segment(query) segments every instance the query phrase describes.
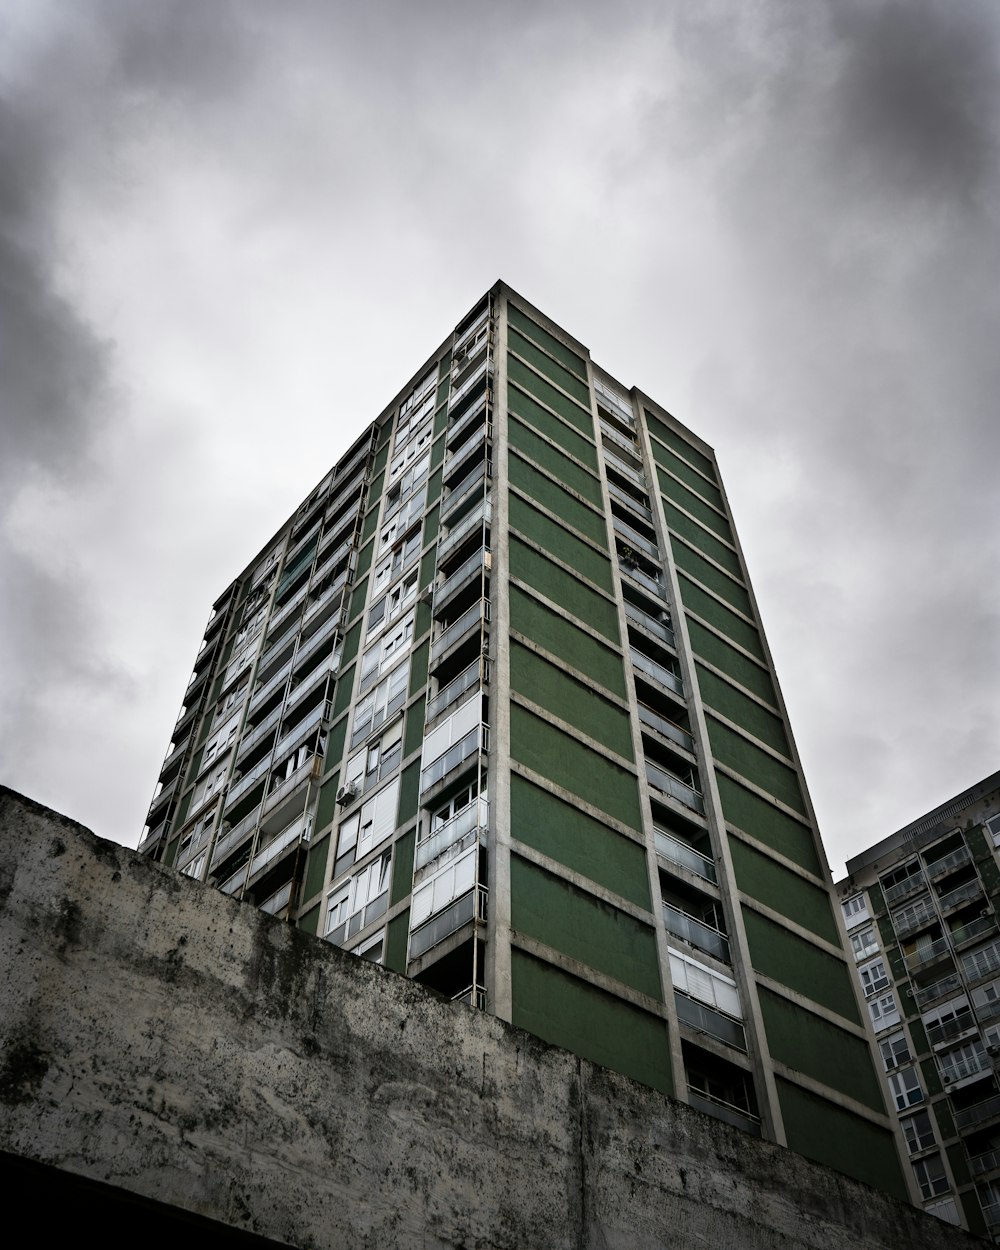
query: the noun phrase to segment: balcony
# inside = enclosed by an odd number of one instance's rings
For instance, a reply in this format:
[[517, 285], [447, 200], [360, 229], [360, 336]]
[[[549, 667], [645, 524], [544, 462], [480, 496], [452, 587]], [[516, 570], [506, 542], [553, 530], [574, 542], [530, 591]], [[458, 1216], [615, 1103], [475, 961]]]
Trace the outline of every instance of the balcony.
[[331, 639], [337, 632], [341, 623], [339, 617], [332, 617], [310, 637], [301, 641], [298, 649], [294, 658], [294, 666], [296, 670], [306, 658], [313, 653], [323, 644]]
[[[444, 609], [452, 598], [479, 574], [480, 579], [484, 569], [488, 571], [491, 564], [491, 554], [487, 548], [481, 548], [472, 555], [442, 583], [434, 587], [433, 606], [435, 616]], [[482, 597], [482, 590], [476, 597]]]
[[644, 504], [614, 483], [608, 480], [608, 491], [611, 498], [622, 505], [641, 518], [649, 525], [653, 525], [653, 513], [649, 506]]
[[970, 1172], [974, 1175], [983, 1175], [996, 1170], [1000, 1167], [1000, 1151], [993, 1150], [969, 1157]]
[[951, 957], [951, 947], [946, 938], [939, 938], [930, 943], [905, 956], [906, 967], [911, 972], [916, 973], [924, 970], [943, 959]]
[[625, 543], [633, 549], [641, 551], [654, 561], [658, 561], [661, 557], [657, 544], [646, 537], [617, 517], [613, 517], [613, 528], [616, 535]]
[[912, 987], [913, 998], [922, 1011], [932, 1003], [962, 990], [963, 984], [961, 977], [956, 974], [951, 974], [923, 988]]
[[453, 452], [471, 433], [478, 422], [488, 422], [488, 405], [484, 396], [480, 404], [471, 406], [456, 420], [447, 426], [446, 441], [446, 447], [449, 452]]
[[279, 671], [275, 674], [262, 686], [255, 690], [250, 702], [248, 715], [252, 719], [258, 714], [276, 692], [281, 691], [290, 674], [292, 666], [292, 659], [290, 658]]
[[704, 816], [704, 801], [702, 795], [694, 788], [648, 760], [645, 764], [646, 776], [651, 786]]
[[606, 421], [598, 419], [603, 441], [609, 440], [616, 444], [641, 463], [641, 456], [636, 442], [615, 430]]
[[417, 844], [414, 859], [414, 885], [418, 879], [418, 873], [423, 876], [422, 869], [432, 865], [447, 853], [455, 858], [476, 841], [484, 842], [488, 819], [488, 808], [485, 801], [474, 802]]
[[[336, 671], [336, 666], [332, 664], [328, 666], [321, 666], [315, 669], [304, 678], [292, 685], [289, 691], [284, 710], [287, 714], [300, 704], [308, 694], [329, 677], [331, 673]], [[331, 659], [337, 659], [335, 654]]]
[[644, 474], [634, 469], [605, 446], [604, 451], [604, 459], [607, 466], [617, 472], [625, 478], [639, 487], [645, 492], [648, 488]]
[[653, 710], [643, 703], [639, 701], [637, 708], [639, 718], [642, 724], [674, 742], [689, 752], [694, 753], [694, 741], [690, 733]]
[[163, 786], [151, 803], [147, 818], [147, 824], [154, 824], [156, 816], [165, 811], [168, 803], [178, 790], [179, 776]]
[[713, 861], [658, 827], [653, 828], [655, 850], [661, 857], [690, 871], [713, 884], [718, 881]]
[[678, 1019], [683, 1023], [701, 1033], [705, 1033], [745, 1053], [747, 1049], [744, 1026], [738, 1021], [698, 1001], [679, 991], [675, 991], [674, 998]]
[[678, 694], [683, 695], [683, 684], [680, 678], [663, 665], [653, 660], [635, 648], [630, 648], [631, 659], [634, 668], [655, 682]]
[[492, 517], [491, 500], [487, 497], [457, 526], [450, 530], [448, 534], [439, 539], [437, 551], [437, 558], [439, 566], [445, 562], [450, 554], [458, 549], [461, 543], [478, 530], [491, 524]]
[[626, 600], [624, 607], [626, 618], [655, 637], [673, 647], [675, 646], [675, 637], [671, 626], [665, 622], [657, 619]]
[[243, 762], [253, 749], [261, 743], [277, 725], [281, 719], [283, 709], [279, 706], [270, 713], [257, 725], [249, 732], [245, 734], [240, 744], [236, 762], [237, 769], [241, 771]]
[[970, 1011], [948, 1021], [929, 1024], [925, 1026], [927, 1036], [932, 1046], [940, 1046], [977, 1029], [977, 1021]]
[[473, 890], [456, 900], [412, 932], [409, 941], [409, 960], [413, 961], [473, 920], [485, 922], [487, 918], [488, 892], [484, 886], [476, 886]]
[[427, 727], [443, 713], [454, 705], [471, 687], [487, 681], [486, 661], [478, 659], [440, 690], [427, 703], [425, 717], [425, 727]]
[[651, 577], [636, 566], [619, 563], [619, 570], [622, 575], [644, 589], [649, 593], [658, 598], [662, 598], [663, 592], [661, 584], [655, 577]]
[[965, 1108], [952, 1110], [956, 1128], [960, 1130], [966, 1129], [974, 1125], [981, 1124], [1000, 1116], [1000, 1094], [996, 1094], [985, 1100]]
[[995, 917], [990, 915], [980, 916], [966, 924], [957, 926], [949, 932], [953, 947], [958, 950], [985, 937], [995, 934], [997, 930], [997, 923]]
[[256, 829], [260, 813], [258, 806], [230, 830], [217, 840], [211, 857], [210, 870], [214, 869], [220, 863], [251, 833]]
[[268, 622], [268, 632], [274, 632], [283, 624], [289, 621], [298, 614], [306, 593], [306, 588], [304, 585], [285, 605], [274, 614]]
[[257, 905], [259, 909], [271, 915], [275, 915], [286, 907], [291, 900], [294, 882], [289, 881], [267, 899]]
[[303, 740], [329, 717], [332, 711], [332, 704], [328, 701], [320, 704], [303, 718], [289, 729], [279, 741], [275, 749], [275, 759], [285, 758]]
[[480, 723], [456, 742], [422, 771], [420, 781], [420, 793], [423, 795], [466, 764], [469, 759], [489, 750], [489, 729], [485, 723]]
[[323, 761], [321, 755], [313, 755], [287, 778], [274, 785], [264, 800], [261, 807], [261, 819], [277, 819], [275, 813], [279, 811], [283, 818], [292, 815], [297, 802], [304, 802], [307, 794], [304, 784], [311, 779], [320, 775]]
[[944, 913], [978, 899], [984, 899], [982, 886], [978, 877], [938, 897], [938, 904]]
[[939, 1056], [938, 1065], [943, 1084], [951, 1084], [992, 1071], [992, 1064], [989, 1056], [984, 1052], [966, 1055], [946, 1065]]
[[487, 1004], [487, 989], [481, 985], [472, 985], [452, 996], [451, 1002], [461, 1002], [485, 1012]]
[[486, 385], [488, 376], [492, 374], [493, 370], [492, 362], [484, 357], [480, 365], [464, 380], [460, 386], [451, 390], [449, 397], [449, 412], [454, 413], [461, 409], [465, 403], [471, 399], [478, 387]]
[[226, 809], [232, 807], [256, 785], [268, 772], [272, 761], [270, 754], [247, 773], [235, 780], [229, 789], [226, 800]]
[[296, 821], [292, 827], [279, 835], [256, 852], [250, 865], [248, 879], [251, 879], [263, 869], [272, 863], [288, 849], [303, 840], [303, 829], [301, 821]]
[[482, 599], [477, 601], [430, 643], [429, 664], [432, 665], [474, 630], [478, 629], [489, 620], [489, 602]]
[[892, 921], [897, 937], [901, 939], [936, 921], [937, 917], [936, 910], [930, 900], [925, 898], [893, 914]]
[[921, 870], [902, 881], [882, 888], [886, 905], [891, 904], [921, 889], [926, 888], [926, 878]]
[[160, 776], [161, 781], [167, 781], [176, 768], [180, 767], [191, 740], [190, 735], [186, 735], [181, 742], [170, 751], [165, 758], [161, 767]]
[[688, 1103], [694, 1108], [743, 1130], [756, 1137], [761, 1137], [761, 1119], [744, 1109], [689, 1086], [688, 1093]]
[[727, 936], [712, 926], [690, 915], [671, 904], [663, 903], [663, 913], [665, 925], [668, 932], [685, 943], [725, 963], [731, 963], [729, 942]]
[[440, 504], [440, 519], [443, 524], [449, 524], [449, 518], [457, 517], [463, 505], [472, 502], [486, 490], [485, 483], [491, 472], [490, 461], [485, 459], [476, 464], [472, 471], [446, 493]]
[[972, 863], [972, 856], [970, 850], [963, 846], [938, 859], [926, 864], [925, 870], [929, 879], [933, 881], [959, 868]]

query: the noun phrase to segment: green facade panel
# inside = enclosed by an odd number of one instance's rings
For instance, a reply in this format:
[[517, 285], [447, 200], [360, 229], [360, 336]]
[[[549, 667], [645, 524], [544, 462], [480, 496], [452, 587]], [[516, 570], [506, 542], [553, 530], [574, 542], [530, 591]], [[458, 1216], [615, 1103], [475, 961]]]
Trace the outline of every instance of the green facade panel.
[[592, 881], [648, 910], [651, 905], [645, 849], [609, 826], [515, 773], [510, 779], [511, 829], [512, 836]]
[[886, 1111], [880, 1085], [875, 1073], [866, 1041], [819, 1016], [762, 987], [759, 996], [769, 1050], [773, 1058], [879, 1113]]
[[[509, 547], [510, 574], [532, 587], [616, 644], [619, 640], [618, 616], [614, 604], [533, 548], [511, 536]], [[620, 676], [613, 686], [604, 678], [591, 673], [595, 678], [617, 692], [624, 694], [624, 685]], [[511, 589], [512, 606], [516, 594], [525, 599], [524, 593]], [[520, 624], [516, 626], [532, 637], [532, 629]], [[550, 646], [540, 637], [537, 641], [559, 654], [558, 648]], [[576, 630], [576, 640], [582, 646], [583, 631]], [[620, 672], [621, 660], [616, 656], [615, 661]], [[521, 620], [526, 620], [527, 613], [524, 609]], [[542, 612], [549, 611], [541, 605], [537, 605]]]
[[523, 707], [513, 704], [510, 710], [511, 757], [635, 830], [641, 828], [641, 815], [636, 778], [634, 774]]
[[796, 772], [791, 766], [782, 763], [713, 717], [709, 715], [706, 719], [710, 742], [715, 758], [748, 779], [753, 779], [756, 784], [793, 809], [803, 814], [805, 810]]
[[789, 1148], [817, 1162], [891, 1194], [904, 1202], [910, 1201], [907, 1186], [902, 1174], [893, 1136], [890, 1132], [817, 1095], [779, 1077], [777, 1083], [778, 1097]]
[[[553, 654], [572, 658], [572, 665], [608, 690], [625, 699], [625, 675], [621, 665], [621, 656], [563, 616], [516, 586], [510, 586], [510, 627]], [[604, 599], [587, 591], [595, 605], [614, 611]], [[617, 640], [617, 619], [612, 615], [607, 624]], [[546, 560], [538, 559], [537, 564], [561, 571]], [[524, 567], [519, 563], [515, 576], [524, 576]], [[534, 556], [535, 552], [525, 547], [528, 556]], [[578, 590], [587, 590], [584, 586], [577, 585]]]
[[513, 639], [510, 648], [510, 687], [562, 720], [629, 760], [634, 760], [630, 721], [627, 713], [561, 668]]
[[508, 321], [511, 326], [534, 341], [585, 382], [587, 378], [586, 363], [580, 356], [536, 321], [514, 305], [508, 304]]
[[737, 552], [706, 529], [692, 518], [668, 501], [664, 500], [664, 511], [668, 526], [672, 533], [685, 539], [724, 568], [734, 576], [742, 580], [743, 574]]
[[516, 418], [509, 422], [509, 439], [511, 448], [526, 456], [561, 480], [570, 488], [587, 499], [597, 507], [601, 508], [601, 489], [599, 480], [595, 475], [534, 432], [531, 427]]
[[565, 880], [512, 853], [510, 860], [511, 898], [511, 924], [514, 929], [656, 1000], [662, 999], [655, 933], [652, 924], [646, 924]]
[[607, 525], [603, 515], [579, 500], [568, 491], [516, 454], [510, 454], [508, 464], [508, 474], [511, 485], [527, 494], [541, 506], [554, 513], [599, 546], [607, 550]]
[[718, 595], [744, 615], [752, 619], [753, 611], [749, 596], [746, 590], [729, 576], [682, 541], [675, 538], [671, 544], [674, 560], [678, 568]]
[[384, 966], [394, 971], [402, 973], [406, 970], [407, 947], [409, 924], [409, 909], [388, 921], [385, 947]]
[[552, 1044], [568, 1049], [588, 1060], [621, 1073], [669, 1095], [673, 1092], [667, 1030], [665, 1021], [516, 948], [511, 952], [512, 996], [512, 1023]]
[[424, 730], [424, 717], [425, 699], [422, 695], [410, 705], [406, 712], [406, 721], [404, 737], [403, 753], [404, 759], [420, 748], [423, 740]]
[[335, 773], [331, 778], [324, 782], [320, 789], [316, 809], [315, 827], [317, 831], [322, 831], [333, 819], [337, 811], [336, 798], [339, 782], [339, 774]]
[[397, 816], [397, 825], [402, 825], [417, 816], [419, 801], [420, 760], [416, 760], [403, 769], [400, 780], [399, 802]]
[[819, 877], [822, 873], [811, 830], [723, 773], [717, 773], [716, 778], [724, 814], [727, 821]]
[[589, 389], [586, 382], [554, 360], [531, 341], [511, 326], [507, 342], [510, 349], [540, 372], [550, 381], [585, 406], [589, 405]]
[[744, 905], [742, 912], [753, 968], [856, 1025], [861, 1023], [851, 980], [851, 973], [845, 963], [783, 926]]
[[586, 404], [582, 406], [549, 382], [513, 355], [508, 355], [508, 377], [516, 385], [527, 391], [543, 404], [562, 417], [588, 436], [593, 437], [594, 429], [593, 416]]
[[322, 890], [324, 883], [328, 856], [331, 849], [331, 838], [328, 834], [309, 846], [302, 890], [302, 901], [307, 901], [311, 899]]
[[790, 751], [782, 719], [748, 697], [734, 686], [700, 664], [696, 664], [699, 688], [705, 703], [752, 734], [767, 745], [787, 756]]
[[730, 837], [729, 847], [738, 887], [741, 891], [813, 932], [835, 945], [839, 945], [840, 939], [827, 892], [736, 837]]
[[510, 413], [520, 418], [557, 444], [583, 464], [597, 471], [597, 451], [592, 439], [592, 427], [586, 427], [590, 438], [585, 437], [574, 428], [559, 419], [539, 403], [530, 394], [514, 385], [508, 387], [508, 408]]
[[654, 458], [658, 464], [678, 478], [688, 487], [721, 512], [725, 510], [721, 493], [715, 484], [706, 480], [702, 475], [670, 450], [654, 442], [652, 446]]
[[317, 904], [299, 918], [296, 922], [296, 927], [313, 936], [317, 936], [321, 910], [321, 905]]
[[672, 477], [657, 465], [656, 473], [662, 495], [703, 523], [719, 537], [732, 544], [733, 538], [729, 524], [725, 517], [712, 507], [700, 496]]
[[577, 571], [594, 584], [609, 593], [613, 591], [612, 565], [608, 558], [518, 496], [511, 494], [509, 500], [509, 519], [510, 527]]
[[679, 583], [684, 606], [764, 663], [765, 657], [758, 630], [753, 624], [745, 620], [693, 582], [680, 570]]
[[710, 458], [653, 414], [643, 409], [647, 421], [650, 434], [659, 439], [674, 451], [682, 456], [691, 464], [712, 480], [718, 480], [713, 462]]
[[694, 654], [703, 658], [774, 707], [777, 702], [773, 684], [768, 670], [755, 662], [696, 620], [688, 616], [688, 632]]
[[396, 840], [393, 857], [390, 906], [395, 905], [409, 894], [412, 886], [413, 872], [413, 865], [416, 831], [412, 829]]

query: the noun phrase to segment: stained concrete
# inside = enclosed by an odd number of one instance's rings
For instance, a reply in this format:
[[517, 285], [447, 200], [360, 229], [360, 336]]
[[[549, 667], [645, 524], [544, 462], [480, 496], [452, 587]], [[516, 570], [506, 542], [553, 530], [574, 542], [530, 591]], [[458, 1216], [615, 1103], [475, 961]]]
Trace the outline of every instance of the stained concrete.
[[945, 1250], [982, 1242], [784, 1149], [764, 1143], [470, 1008], [442, 1001], [412, 981], [375, 967], [108, 841], [8, 790], [0, 794], [0, 1152], [82, 1179], [260, 1236], [299, 1247], [538, 1250], [650, 1250], [661, 1247], [711, 1247], [715, 1250]]

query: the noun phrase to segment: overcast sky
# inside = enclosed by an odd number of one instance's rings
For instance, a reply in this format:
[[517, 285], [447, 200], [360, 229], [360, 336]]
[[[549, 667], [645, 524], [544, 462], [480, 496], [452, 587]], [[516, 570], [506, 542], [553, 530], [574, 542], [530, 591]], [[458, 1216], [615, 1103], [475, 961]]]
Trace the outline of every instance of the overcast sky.
[[999, 10], [993, 0], [674, 3], [365, 3], [0, 0], [0, 780], [120, 841], [135, 845], [211, 603], [465, 312], [499, 276], [575, 335], [613, 375], [655, 397], [716, 448], [835, 877], [843, 860], [998, 768], [1000, 613], [998, 470], [1000, 370]]

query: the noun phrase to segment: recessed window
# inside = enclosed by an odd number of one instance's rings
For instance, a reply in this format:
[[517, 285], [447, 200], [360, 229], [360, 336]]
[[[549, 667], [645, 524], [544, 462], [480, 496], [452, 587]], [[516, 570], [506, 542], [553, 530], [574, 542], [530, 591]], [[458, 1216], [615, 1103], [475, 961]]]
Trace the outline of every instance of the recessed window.
[[896, 1109], [900, 1111], [924, 1101], [924, 1096], [916, 1069], [911, 1067], [892, 1074], [888, 1078], [889, 1086], [895, 1102]]
[[906, 1034], [901, 1030], [879, 1041], [879, 1047], [886, 1070], [896, 1067], [911, 1060]]

